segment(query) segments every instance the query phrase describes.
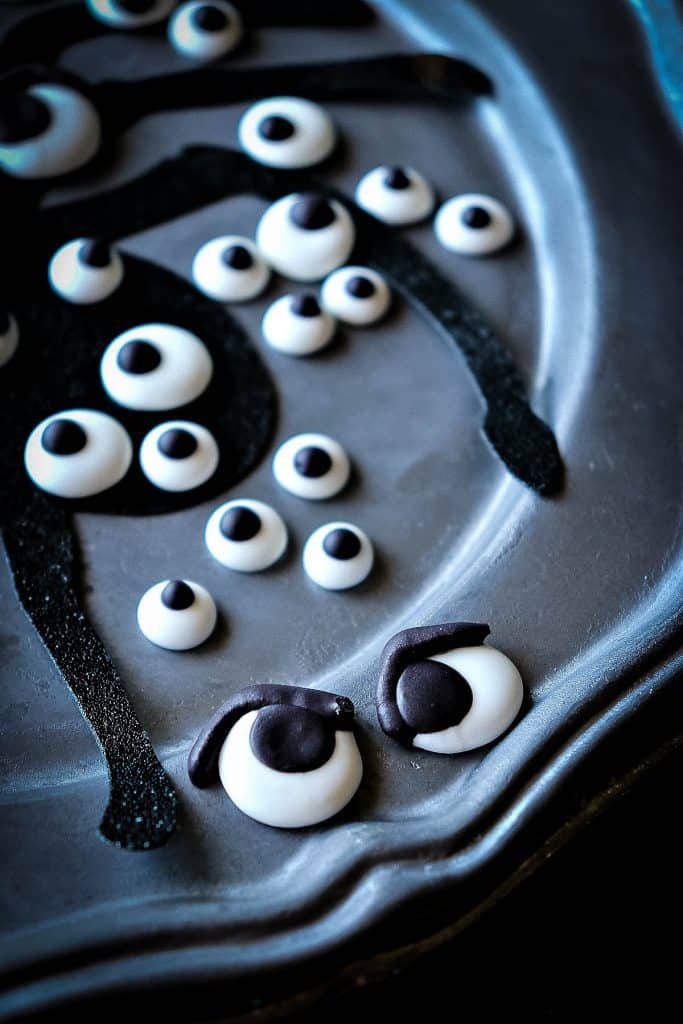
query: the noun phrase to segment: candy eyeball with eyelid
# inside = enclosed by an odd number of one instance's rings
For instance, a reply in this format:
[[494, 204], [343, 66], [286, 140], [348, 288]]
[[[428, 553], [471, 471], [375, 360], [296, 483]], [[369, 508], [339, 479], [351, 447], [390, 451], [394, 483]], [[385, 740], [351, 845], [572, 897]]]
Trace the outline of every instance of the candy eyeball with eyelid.
[[214, 238], [204, 244], [197, 252], [193, 260], [192, 275], [196, 286], [209, 297], [221, 302], [238, 302], [247, 301], [261, 294], [270, 280], [270, 271], [257, 247], [250, 239], [235, 235]]
[[290, 294], [281, 297], [270, 305], [263, 316], [261, 327], [263, 338], [271, 348], [290, 356], [303, 357], [313, 354], [327, 346], [335, 336], [337, 324], [328, 311], [322, 309], [315, 295], [308, 292], [296, 295]]
[[124, 271], [123, 262], [119, 254], [103, 240], [80, 238], [68, 242], [57, 250], [51, 259], [48, 269], [48, 277], [52, 289], [65, 300], [77, 304], [93, 304], [108, 298], [119, 286], [123, 278]]
[[411, 167], [391, 166], [380, 166], [370, 171], [361, 178], [356, 188], [355, 198], [359, 206], [379, 220], [393, 226], [402, 226], [418, 223], [428, 217], [434, 208], [435, 198], [432, 187], [420, 173]]
[[160, 647], [175, 651], [183, 651], [193, 649], [206, 641], [214, 631], [217, 619], [216, 605], [212, 597], [204, 587], [193, 581], [176, 579], [163, 581], [154, 585], [145, 592], [138, 605], [137, 618], [140, 630], [149, 641]]
[[178, 53], [192, 60], [203, 62], [215, 60], [226, 55], [236, 48], [243, 36], [243, 26], [240, 14], [233, 5], [222, 0], [191, 0], [180, 5], [170, 19], [168, 29], [169, 40]]
[[126, 30], [136, 29], [161, 22], [168, 16], [176, 5], [177, 0], [85, 0], [87, 8], [91, 15], [108, 27]]
[[307, 99], [285, 96], [262, 100], [248, 108], [241, 119], [238, 128], [238, 136], [241, 147], [252, 159], [267, 166], [291, 169], [309, 167], [321, 162], [330, 155], [336, 145], [336, 133], [334, 124], [329, 114], [319, 105]]
[[20, 337], [18, 325], [16, 320], [11, 314], [4, 312], [0, 312], [0, 368], [4, 367], [12, 359], [16, 352], [19, 344]]
[[502, 203], [490, 196], [482, 194], [463, 194], [450, 199], [439, 209], [434, 222], [434, 229], [438, 240], [444, 248], [465, 256], [487, 256], [500, 251], [510, 243], [515, 233], [515, 225], [512, 216]]
[[339, 201], [316, 193], [294, 193], [278, 200], [266, 209], [259, 222], [256, 233], [256, 242], [265, 259], [280, 274], [295, 281], [310, 282], [320, 280], [347, 261], [355, 242], [355, 228], [349, 213]]

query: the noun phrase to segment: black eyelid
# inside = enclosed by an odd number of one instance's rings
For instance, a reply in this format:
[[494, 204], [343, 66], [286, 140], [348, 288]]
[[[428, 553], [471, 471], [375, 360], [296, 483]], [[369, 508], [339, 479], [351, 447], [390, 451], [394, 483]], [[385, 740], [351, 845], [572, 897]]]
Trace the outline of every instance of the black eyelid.
[[335, 729], [347, 731], [353, 729], [354, 707], [349, 698], [326, 692], [294, 686], [270, 684], [256, 684], [239, 691], [220, 706], [202, 730], [190, 752], [188, 759], [188, 773], [191, 781], [197, 788], [204, 788], [216, 782], [218, 777], [218, 757], [222, 746], [229, 732], [238, 720], [247, 713], [271, 705], [287, 705], [301, 707], [333, 720]]

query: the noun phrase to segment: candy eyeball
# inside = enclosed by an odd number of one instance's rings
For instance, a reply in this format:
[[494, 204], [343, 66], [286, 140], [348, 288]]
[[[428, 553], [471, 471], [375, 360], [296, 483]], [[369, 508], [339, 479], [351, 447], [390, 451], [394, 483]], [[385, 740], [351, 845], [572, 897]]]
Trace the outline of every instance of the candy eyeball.
[[296, 281], [317, 281], [348, 260], [355, 241], [355, 228], [349, 213], [338, 201], [313, 193], [295, 193], [278, 200], [265, 211], [257, 227], [256, 240], [259, 248], [270, 265], [284, 276]]
[[192, 266], [192, 273], [195, 284], [207, 296], [221, 302], [236, 302], [247, 301], [261, 294], [267, 285], [270, 278], [270, 271], [254, 243], [250, 239], [235, 235], [213, 238], [203, 245], [196, 254]]
[[324, 308], [341, 322], [356, 326], [369, 325], [380, 320], [388, 310], [391, 300], [391, 292], [383, 277], [375, 271], [361, 266], [347, 266], [334, 271], [323, 283], [321, 290], [321, 298]]
[[107, 490], [119, 482], [126, 475], [132, 460], [132, 445], [126, 430], [111, 416], [93, 410], [73, 409], [52, 415], [35, 427], [28, 439], [25, 449], [25, 465], [28, 475], [39, 488], [51, 494], [66, 498], [85, 498]]
[[363, 175], [356, 188], [355, 198], [358, 205], [379, 220], [389, 225], [398, 226], [414, 224], [423, 220], [431, 214], [435, 200], [433, 189], [424, 177], [413, 168], [396, 166], [380, 166]]
[[329, 344], [336, 333], [336, 323], [329, 313], [322, 310], [316, 297], [310, 293], [297, 295], [290, 294], [283, 296], [270, 305], [264, 314], [261, 327], [264, 339], [270, 347], [288, 355], [301, 357], [311, 355]]
[[341, 492], [346, 485], [350, 475], [350, 461], [344, 449], [337, 441], [323, 434], [305, 433], [291, 437], [278, 448], [273, 460], [273, 473], [279, 485], [296, 496], [310, 500], [321, 500], [329, 498]]
[[234, 6], [224, 0], [191, 0], [191, 2], [181, 4], [169, 21], [168, 32], [169, 38], [173, 46], [181, 55], [197, 61], [210, 61], [225, 56], [237, 46], [243, 35], [242, 19]]
[[505, 206], [497, 200], [484, 194], [464, 194], [449, 199], [439, 210], [434, 222], [434, 227], [437, 238], [443, 247], [465, 256], [485, 256], [503, 249], [511, 240], [515, 231], [514, 221]]
[[181, 651], [192, 649], [206, 641], [214, 630], [217, 619], [216, 605], [210, 593], [202, 586], [196, 582], [176, 579], [161, 581], [147, 590], [138, 604], [137, 617], [139, 627], [144, 636], [157, 646], [170, 650]]
[[0, 108], [0, 168], [11, 176], [29, 180], [53, 178], [73, 171], [90, 161], [98, 150], [101, 138], [100, 118], [90, 100], [72, 88], [62, 84], [40, 83], [23, 90], [4, 96]]
[[248, 499], [234, 499], [223, 504], [213, 512], [208, 521], [205, 532], [205, 540], [208, 550], [215, 559], [228, 568], [244, 572], [257, 572], [267, 569], [282, 556], [287, 546], [287, 529], [280, 515], [270, 506], [260, 501]]
[[97, 19], [109, 27], [127, 30], [138, 28], [163, 21], [175, 7], [177, 0], [86, 0], [86, 5], [90, 13]]
[[365, 580], [371, 571], [374, 560], [373, 546], [368, 537], [359, 527], [346, 522], [332, 522], [319, 527], [307, 540], [303, 554], [303, 566], [308, 576], [320, 587], [330, 590], [343, 590], [356, 586]]
[[19, 331], [17, 323], [13, 316], [5, 312], [0, 311], [0, 368], [6, 365], [13, 357], [18, 347], [19, 339]]
[[192, 402], [204, 392], [211, 379], [213, 368], [211, 357], [204, 343], [189, 331], [172, 325], [153, 323], [131, 328], [116, 337], [106, 348], [100, 364], [100, 375], [105, 390], [113, 401], [127, 408], [140, 411], [159, 411], [176, 408]]
[[266, 99], [252, 105], [241, 118], [238, 128], [238, 137], [243, 150], [254, 160], [271, 167], [296, 169], [313, 166], [327, 158], [335, 147], [336, 135], [334, 124], [328, 113], [319, 105], [306, 99], [286, 96]]
[[219, 449], [213, 435], [204, 427], [192, 422], [177, 420], [159, 424], [148, 433], [141, 444], [139, 456], [142, 469], [148, 480], [157, 487], [167, 492], [185, 492], [199, 487], [211, 478], [219, 464]]
[[117, 289], [123, 278], [123, 263], [120, 255], [103, 240], [80, 238], [67, 243], [57, 250], [50, 262], [48, 270], [49, 281], [54, 291], [67, 301], [77, 304], [92, 304], [104, 300]]

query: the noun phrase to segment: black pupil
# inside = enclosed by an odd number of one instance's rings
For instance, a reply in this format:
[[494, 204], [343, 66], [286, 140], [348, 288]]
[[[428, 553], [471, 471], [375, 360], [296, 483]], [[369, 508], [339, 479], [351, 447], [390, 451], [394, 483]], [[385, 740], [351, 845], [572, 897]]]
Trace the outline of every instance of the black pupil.
[[158, 447], [162, 454], [172, 459], [184, 459], [194, 454], [198, 446], [197, 438], [193, 434], [186, 430], [181, 428], [170, 428], [162, 434], [158, 440]]
[[353, 276], [346, 281], [346, 291], [353, 297], [360, 299], [365, 299], [371, 297], [375, 291], [375, 286], [368, 278], [361, 276]]
[[103, 268], [109, 266], [111, 259], [111, 252], [108, 243], [100, 239], [88, 239], [83, 242], [78, 252], [79, 260], [85, 265], [94, 268]]
[[491, 222], [491, 217], [487, 210], [478, 206], [473, 206], [465, 209], [462, 214], [462, 222], [468, 227], [476, 229], [481, 229], [487, 227]]
[[283, 141], [291, 137], [295, 133], [295, 128], [291, 121], [281, 116], [275, 115], [270, 115], [262, 120], [258, 126], [258, 131], [261, 137], [269, 141]]
[[25, 141], [38, 136], [45, 132], [51, 121], [50, 109], [38, 98], [28, 93], [14, 93], [4, 98], [0, 107], [0, 142], [10, 144]]
[[334, 211], [331, 205], [324, 197], [313, 194], [303, 194], [293, 205], [290, 214], [292, 222], [299, 227], [306, 230], [318, 230], [330, 225], [335, 219]]
[[254, 262], [251, 254], [247, 248], [241, 245], [234, 245], [226, 248], [222, 254], [222, 259], [225, 264], [233, 269], [240, 270], [245, 270], [250, 268]]
[[338, 560], [348, 560], [356, 556], [361, 551], [361, 544], [359, 539], [355, 533], [345, 528], [336, 528], [328, 533], [325, 537], [323, 543], [323, 548], [329, 556]]
[[131, 340], [121, 347], [117, 355], [117, 363], [123, 371], [137, 375], [149, 373], [157, 368], [161, 361], [161, 355], [155, 346], [143, 340]]
[[293, 297], [290, 307], [293, 314], [302, 317], [311, 318], [320, 315], [321, 310], [317, 299], [312, 294], [304, 294]]
[[410, 179], [402, 168], [398, 167], [389, 167], [383, 183], [389, 188], [393, 190], [402, 190], [410, 187], [411, 183]]
[[66, 456], [74, 454], [82, 450], [87, 442], [87, 435], [81, 426], [72, 420], [64, 419], [56, 419], [47, 425], [42, 434], [41, 440], [42, 446], [45, 450], [55, 455]]
[[243, 506], [234, 506], [226, 511], [221, 520], [220, 527], [222, 533], [227, 539], [240, 542], [252, 539], [261, 530], [261, 521], [258, 515], [250, 509]]
[[332, 466], [332, 461], [328, 452], [318, 447], [312, 446], [300, 448], [297, 452], [294, 459], [294, 465], [297, 472], [301, 475], [308, 478], [319, 478], [328, 473]]
[[316, 712], [291, 705], [273, 705], [260, 709], [250, 731], [250, 744], [252, 751], [259, 761], [276, 771], [287, 772], [300, 772], [311, 771], [325, 764], [331, 758], [335, 745], [335, 732], [332, 724]]
[[462, 675], [450, 667], [439, 662], [426, 660], [408, 666], [399, 678], [396, 695], [399, 712], [407, 725], [417, 733], [437, 732], [460, 723], [472, 706], [473, 699], [472, 690]]
[[179, 580], [174, 580], [168, 582], [161, 594], [161, 602], [168, 608], [172, 610], [184, 610], [190, 607], [194, 603], [195, 597], [192, 589], [186, 582]]
[[203, 31], [210, 32], [215, 32], [220, 31], [225, 28], [229, 20], [226, 13], [213, 5], [207, 4], [195, 9], [192, 15], [192, 20], [197, 28]]
[[115, 5], [127, 12], [131, 14], [144, 14], [151, 10], [154, 6], [156, 0], [115, 0]]

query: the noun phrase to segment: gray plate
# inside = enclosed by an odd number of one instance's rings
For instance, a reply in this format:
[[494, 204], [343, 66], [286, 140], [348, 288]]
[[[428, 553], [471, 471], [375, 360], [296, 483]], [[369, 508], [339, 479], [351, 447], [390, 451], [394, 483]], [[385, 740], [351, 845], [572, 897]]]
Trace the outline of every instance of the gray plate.
[[[457, 888], [465, 896], [483, 865], [500, 881], [513, 841], [595, 742], [672, 677], [680, 601], [680, 302], [679, 153], [674, 125], [649, 70], [646, 43], [627, 7], [617, 0], [557, 6], [487, 0], [457, 4], [415, 2], [386, 4], [377, 26], [352, 30], [263, 30], [243, 64], [435, 49], [469, 59], [491, 75], [498, 94], [466, 112], [330, 104], [351, 151], [332, 181], [350, 193], [361, 171], [382, 162], [412, 162], [429, 176], [443, 197], [464, 190], [490, 191], [512, 206], [522, 226], [522, 243], [496, 260], [470, 261], [440, 251], [428, 226], [408, 233], [499, 329], [525, 375], [535, 410], [554, 428], [569, 471], [565, 494], [551, 502], [538, 498], [509, 476], [481, 439], [479, 398], [461, 360], [405, 305], [374, 330], [355, 330], [326, 357], [301, 363], [262, 350], [281, 396], [278, 441], [297, 431], [323, 429], [344, 442], [360, 471], [352, 490], [322, 507], [283, 494], [275, 486], [268, 461], [229, 495], [261, 498], [281, 509], [293, 539], [286, 562], [267, 574], [247, 578], [221, 570], [202, 547], [203, 524], [217, 502], [153, 520], [80, 515], [78, 527], [86, 568], [89, 612], [126, 681], [135, 706], [182, 797], [180, 830], [167, 847], [141, 855], [102, 844], [95, 832], [108, 791], [96, 744], [14, 598], [5, 566], [0, 567], [4, 871], [2, 960], [9, 984], [6, 1013], [156, 984], [271, 978], [279, 968], [309, 965], [409, 903]], [[339, 819], [298, 833], [268, 829], [242, 816], [220, 790], [192, 791], [183, 769], [188, 748], [208, 714], [231, 692], [252, 681], [302, 684], [349, 694], [357, 705], [366, 775], [360, 794]], [[488, 621], [494, 642], [519, 664], [531, 698], [522, 719], [500, 744], [454, 760], [403, 750], [386, 740], [374, 719], [373, 694], [381, 648], [391, 634], [409, 625], [454, 619]], [[135, 604], [146, 586], [171, 574], [199, 580], [217, 597], [223, 621], [215, 640], [196, 653], [178, 656], [152, 648], [135, 630]], [[104, 190], [191, 142], [232, 140], [242, 107], [150, 117], [127, 134], [116, 166], [88, 188]], [[317, 524], [345, 517], [365, 528], [377, 544], [380, 568], [356, 593], [329, 594], [310, 585], [300, 566], [301, 545]], [[125, 241], [124, 248], [188, 275], [192, 254], [204, 239], [225, 229], [252, 234], [263, 203], [233, 199]], [[144, 73], [180, 67], [161, 40], [110, 40], [73, 47], [63, 63], [88, 77], [135, 77], [144, 47]], [[236, 312], [257, 344], [264, 301]], [[55, 203], [76, 194], [74, 189], [50, 196]]]

